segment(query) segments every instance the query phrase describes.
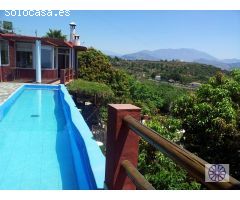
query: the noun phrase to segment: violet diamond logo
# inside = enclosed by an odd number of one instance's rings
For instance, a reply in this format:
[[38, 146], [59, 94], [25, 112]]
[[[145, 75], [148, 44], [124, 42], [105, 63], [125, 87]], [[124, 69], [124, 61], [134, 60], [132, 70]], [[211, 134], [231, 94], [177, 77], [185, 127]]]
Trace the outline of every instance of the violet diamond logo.
[[205, 182], [229, 182], [229, 164], [205, 164]]

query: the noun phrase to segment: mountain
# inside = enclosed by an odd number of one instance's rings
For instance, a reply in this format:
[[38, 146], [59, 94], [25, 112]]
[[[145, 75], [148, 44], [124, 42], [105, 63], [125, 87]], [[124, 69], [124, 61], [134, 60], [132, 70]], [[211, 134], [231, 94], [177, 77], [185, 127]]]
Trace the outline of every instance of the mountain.
[[216, 59], [217, 60], [212, 60], [200, 59], [196, 59], [198, 60], [194, 60], [194, 62], [203, 64], [212, 65], [219, 68], [224, 69], [230, 69], [230, 64], [228, 64]]
[[159, 58], [155, 57], [157, 56], [152, 55], [152, 52], [147, 50], [142, 50], [144, 51], [140, 51], [135, 53], [123, 55], [122, 58], [129, 60], [159, 60]]
[[231, 59], [223, 59], [222, 62], [229, 64], [236, 63], [240, 63], [240, 59], [233, 58]]
[[177, 60], [189, 62], [194, 62], [211, 65], [224, 69], [230, 69], [234, 66], [235, 67], [240, 67], [240, 59], [227, 59], [221, 60], [205, 52], [193, 49], [185, 48], [182, 48], [178, 49], [160, 49], [152, 51], [146, 50], [140, 51], [135, 53], [123, 55], [122, 57], [123, 59], [132, 60], [148, 60], [152, 61], [163, 60]]
[[114, 56], [119, 57], [121, 57], [123, 55], [112, 51], [106, 50], [101, 50], [103, 53], [111, 57], [116, 57]]
[[237, 63], [231, 63], [227, 64], [231, 67], [228, 69], [240, 68], [240, 62], [235, 62]]
[[188, 61], [186, 62], [191, 62], [195, 60], [201, 59], [208, 60], [214, 60], [218, 59], [204, 52], [193, 49], [182, 48], [180, 49], [160, 49], [152, 51], [148, 51], [148, 50], [141, 51], [131, 54], [123, 55], [122, 57], [126, 59], [135, 60], [145, 59], [148, 60], [170, 60], [174, 59]]

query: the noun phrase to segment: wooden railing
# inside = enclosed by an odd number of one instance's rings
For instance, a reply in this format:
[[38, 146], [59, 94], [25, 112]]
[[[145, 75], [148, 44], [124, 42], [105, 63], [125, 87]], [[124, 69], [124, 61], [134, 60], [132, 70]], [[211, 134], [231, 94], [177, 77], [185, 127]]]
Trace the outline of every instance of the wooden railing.
[[130, 161], [126, 160], [124, 160], [121, 164], [122, 167], [124, 168], [125, 172], [127, 175], [131, 180], [133, 182], [137, 189], [144, 190], [155, 190], [155, 189], [144, 177], [134, 166]]
[[60, 82], [61, 84], [65, 84], [65, 83], [69, 82], [74, 79], [74, 72], [72, 68], [67, 68], [65, 69], [61, 69], [60, 72]]
[[195, 178], [209, 189], [240, 189], [240, 182], [229, 175], [229, 182], [205, 182], [205, 164], [209, 164], [207, 162], [176, 144], [159, 135], [159, 134], [140, 123], [140, 108], [134, 106], [129, 104], [111, 104], [108, 109], [108, 129], [107, 134], [106, 157], [106, 175], [105, 179], [108, 189], [154, 189], [150, 183], [146, 181], [142, 175], [136, 169], [137, 165], [139, 136], [158, 149], [162, 153], [171, 159], [186, 170], [189, 174]]

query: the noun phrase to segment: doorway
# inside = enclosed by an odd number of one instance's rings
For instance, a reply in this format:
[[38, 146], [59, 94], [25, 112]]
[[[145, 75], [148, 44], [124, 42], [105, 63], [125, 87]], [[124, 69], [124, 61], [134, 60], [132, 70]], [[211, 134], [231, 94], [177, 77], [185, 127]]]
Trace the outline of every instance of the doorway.
[[63, 69], [70, 68], [69, 64], [70, 62], [69, 63], [70, 59], [69, 61], [70, 57], [69, 54], [69, 49], [59, 49], [58, 52], [58, 76], [60, 79], [60, 70]]

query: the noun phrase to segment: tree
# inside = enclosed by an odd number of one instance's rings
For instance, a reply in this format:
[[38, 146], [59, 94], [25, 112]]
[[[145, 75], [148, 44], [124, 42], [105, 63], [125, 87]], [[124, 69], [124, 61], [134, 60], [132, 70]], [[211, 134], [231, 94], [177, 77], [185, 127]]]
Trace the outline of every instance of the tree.
[[110, 62], [109, 57], [105, 55], [100, 51], [97, 50], [93, 48], [89, 48], [87, 51], [79, 53], [78, 58], [79, 67], [78, 74], [78, 78], [80, 78], [89, 81], [94, 81], [106, 84], [111, 88], [115, 95], [115, 99], [114, 101], [118, 103], [122, 103], [129, 102], [130, 90], [130, 82], [133, 78], [125, 72], [124, 71], [113, 68]]
[[[162, 153], [147, 142], [143, 140], [140, 140], [139, 160], [138, 169], [153, 186], [157, 189], [200, 189], [201, 185], [193, 180], [194, 179], [189, 176], [185, 170], [180, 167], [169, 158], [163, 155]], [[180, 121], [169, 117], [155, 117], [150, 121], [148, 121], [146, 125], [150, 128], [154, 130], [166, 138], [174, 142], [178, 142], [181, 137], [181, 132], [179, 131], [180, 127]]]
[[[157, 61], [135, 60], [127, 60], [121, 59], [117, 61], [115, 58], [110, 60], [113, 66], [113, 67], [127, 70], [131, 74], [135, 75], [139, 79], [144, 79], [155, 78], [156, 75], [161, 75], [162, 80], [166, 80], [173, 79], [182, 83], [187, 84], [192, 82], [196, 82], [205, 83], [207, 82], [209, 78], [215, 75], [217, 71], [221, 71], [226, 74], [230, 73], [229, 72], [213, 66], [204, 64], [194, 63], [176, 61]], [[142, 76], [144, 72], [144, 77]]]
[[108, 57], [101, 52], [93, 48], [89, 48], [87, 51], [81, 52], [78, 55], [78, 68], [79, 66], [78, 74], [78, 78], [81, 78], [90, 81], [95, 81], [103, 83], [108, 83], [110, 78], [111, 78], [112, 68], [109, 60]]
[[61, 30], [48, 29], [50, 30], [46, 33], [45, 37], [57, 39], [61, 39], [66, 40], [67, 38], [67, 37], [65, 34], [64, 36]]
[[239, 179], [240, 177], [240, 98], [240, 71], [238, 70], [232, 72], [230, 77], [227, 77], [220, 72], [210, 79], [208, 83], [201, 86], [196, 93], [178, 100], [173, 107], [172, 111], [173, 115], [181, 119], [182, 121], [182, 128], [186, 131], [181, 140], [185, 147], [210, 163], [226, 163], [230, 164], [230, 174]]

